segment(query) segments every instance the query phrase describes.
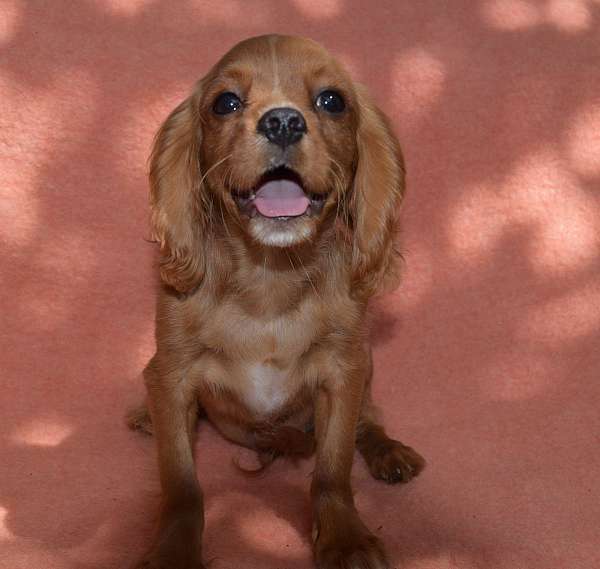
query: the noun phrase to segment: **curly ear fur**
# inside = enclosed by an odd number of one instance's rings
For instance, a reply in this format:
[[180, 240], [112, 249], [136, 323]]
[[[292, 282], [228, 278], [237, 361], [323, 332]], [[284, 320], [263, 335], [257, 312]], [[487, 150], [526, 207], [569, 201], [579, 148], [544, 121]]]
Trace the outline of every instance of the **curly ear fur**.
[[199, 153], [201, 130], [200, 120], [192, 96], [173, 110], [156, 135], [150, 159], [150, 189], [151, 223], [154, 238], [160, 245], [160, 274], [163, 281], [180, 292], [186, 292], [197, 286], [203, 277], [205, 261], [202, 250], [202, 242], [205, 238], [204, 232], [208, 226], [201, 203], [202, 198]]
[[398, 227], [397, 215], [405, 189], [405, 168], [400, 146], [392, 131], [387, 119], [371, 100], [365, 89], [359, 87], [358, 98], [360, 112], [357, 137], [358, 160], [355, 175], [351, 206], [351, 216], [354, 230], [353, 243], [353, 284], [355, 289], [370, 295], [385, 289], [393, 288], [397, 283], [399, 254], [395, 245], [395, 239]]

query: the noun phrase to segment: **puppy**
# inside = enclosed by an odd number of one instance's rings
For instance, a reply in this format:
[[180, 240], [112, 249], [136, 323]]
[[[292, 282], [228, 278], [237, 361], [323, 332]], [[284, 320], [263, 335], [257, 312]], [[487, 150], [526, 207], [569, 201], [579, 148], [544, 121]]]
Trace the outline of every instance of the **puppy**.
[[407, 482], [421, 471], [425, 462], [414, 450], [388, 437], [376, 417], [370, 394], [372, 367], [365, 316], [370, 296], [395, 283], [398, 257], [394, 242], [398, 211], [404, 191], [404, 166], [399, 146], [386, 119], [366, 93], [320, 45], [303, 38], [271, 35], [248, 39], [235, 46], [197, 84], [192, 94], [171, 113], [156, 135], [150, 167], [152, 230], [160, 248], [160, 285], [156, 321], [156, 352], [144, 371], [148, 404], [130, 414], [130, 427], [153, 432], [157, 443], [163, 500], [155, 541], [136, 569], [202, 569], [203, 499], [195, 468], [192, 450], [198, 416], [205, 415], [227, 439], [258, 451], [264, 465], [280, 454], [306, 454], [317, 449], [311, 489], [315, 565], [325, 569], [379, 569], [388, 567], [382, 545], [361, 520], [355, 507], [349, 479], [356, 445], [374, 477], [389, 483]]

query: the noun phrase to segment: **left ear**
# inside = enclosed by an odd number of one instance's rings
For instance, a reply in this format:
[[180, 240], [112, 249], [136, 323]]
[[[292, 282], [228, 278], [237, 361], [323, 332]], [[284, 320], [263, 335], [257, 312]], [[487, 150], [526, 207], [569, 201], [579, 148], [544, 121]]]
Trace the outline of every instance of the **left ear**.
[[153, 237], [160, 245], [160, 273], [162, 281], [183, 294], [192, 290], [202, 281], [206, 272], [206, 243], [209, 235], [208, 210], [203, 200], [204, 188], [202, 184], [199, 161], [201, 129], [196, 110], [197, 104], [192, 95], [175, 108], [163, 124], [156, 135], [150, 161], [150, 187], [151, 221]]
[[397, 284], [399, 254], [396, 248], [395, 239], [398, 228], [398, 215], [405, 188], [405, 167], [399, 143], [392, 131], [388, 120], [372, 101], [363, 87], [359, 87], [358, 94], [357, 161], [351, 205], [351, 214], [353, 225], [353, 257], [352, 264], [354, 289], [369, 296], [384, 289], [390, 289]]

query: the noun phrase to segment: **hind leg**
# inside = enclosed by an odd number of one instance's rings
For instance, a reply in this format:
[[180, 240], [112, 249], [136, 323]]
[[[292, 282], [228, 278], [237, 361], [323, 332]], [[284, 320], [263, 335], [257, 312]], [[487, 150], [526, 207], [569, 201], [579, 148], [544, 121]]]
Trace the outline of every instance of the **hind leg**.
[[152, 422], [146, 401], [137, 406], [130, 409], [126, 414], [125, 420], [128, 427], [132, 430], [136, 430], [148, 435], [153, 435], [153, 429]]
[[[129, 409], [126, 414], [125, 419], [126, 424], [131, 430], [138, 431], [144, 434], [152, 436], [154, 433], [152, 422], [147, 402], [145, 399], [142, 403]], [[201, 419], [204, 415], [203, 409], [199, 406], [198, 407], [197, 418]]]
[[413, 449], [396, 440], [390, 438], [386, 433], [377, 416], [377, 410], [371, 400], [371, 383], [372, 367], [366, 386], [356, 437], [356, 446], [366, 462], [373, 477], [391, 484], [408, 482], [422, 471], [426, 464], [424, 459]]
[[375, 421], [365, 418], [361, 418], [358, 428], [356, 446], [366, 462], [373, 477], [391, 484], [408, 482], [422, 471], [426, 464], [424, 459], [414, 449], [388, 437], [383, 427]]

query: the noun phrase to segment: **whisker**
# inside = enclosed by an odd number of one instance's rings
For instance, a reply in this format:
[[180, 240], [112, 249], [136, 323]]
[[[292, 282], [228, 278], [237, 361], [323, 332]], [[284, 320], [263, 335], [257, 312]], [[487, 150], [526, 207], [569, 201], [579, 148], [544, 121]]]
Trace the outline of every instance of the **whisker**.
[[[335, 222], [337, 222], [339, 218], [340, 208], [340, 203], [342, 199], [344, 186], [342, 179], [343, 174], [343, 170], [339, 163], [334, 159], [330, 157], [330, 161], [333, 167], [331, 171], [334, 179], [334, 188], [337, 195], [336, 210]], [[334, 169], [337, 168], [337, 171]]]
[[202, 177], [199, 182], [199, 185], [202, 185], [207, 176], [216, 168], [221, 164], [232, 157], [232, 154], [229, 154], [214, 164], [206, 171]]
[[[232, 187], [233, 173], [232, 168], [227, 168], [223, 177], [223, 183], [225, 187]], [[242, 228], [242, 226], [238, 219], [232, 216], [229, 216], [229, 220], [233, 222], [238, 228]], [[221, 211], [221, 217], [224, 223], [223, 206], [220, 199], [219, 203]], [[227, 234], [231, 237], [229, 230], [227, 228]]]
[[[345, 187], [343, 182], [344, 172], [340, 164], [335, 159], [329, 158], [333, 169], [331, 170], [334, 180], [334, 188], [337, 194], [336, 212], [334, 222], [336, 225], [340, 219], [345, 227], [348, 227], [349, 223], [349, 213], [347, 207], [347, 202], [344, 191]], [[336, 239], [342, 239], [344, 245], [349, 245], [348, 236], [348, 231], [336, 231], [334, 235]], [[342, 246], [342, 261], [345, 266], [347, 262], [347, 250], [345, 246]]]
[[224, 216], [222, 204], [222, 202], [223, 201], [219, 200], [219, 206], [222, 222], [226, 232], [229, 238], [231, 238], [231, 235], [229, 230], [228, 225], [225, 221]]
[[263, 272], [263, 284], [266, 291], [267, 279], [267, 272], [266, 268], [267, 262], [267, 257], [268, 256], [264, 255]]
[[301, 265], [312, 288], [316, 296], [322, 301], [322, 299], [317, 290], [311, 278], [310, 277], [309, 273], [301, 259], [299, 255], [295, 255], [297, 260]]
[[287, 250], [285, 250], [287, 256], [291, 266], [294, 271], [296, 271], [296, 267], [295, 267], [289, 254]]
[[[204, 192], [199, 191], [199, 197], [203, 206], [198, 213], [200, 215], [204, 217], [208, 216], [212, 220], [214, 213], [213, 209], [214, 207], [214, 200]], [[203, 174], [198, 183], [198, 188], [201, 188], [208, 175], [220, 165], [228, 160], [233, 154], [229, 154], [215, 163]], [[221, 214], [223, 218], [222, 211]]]

